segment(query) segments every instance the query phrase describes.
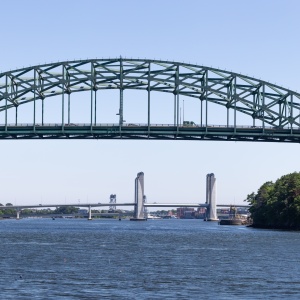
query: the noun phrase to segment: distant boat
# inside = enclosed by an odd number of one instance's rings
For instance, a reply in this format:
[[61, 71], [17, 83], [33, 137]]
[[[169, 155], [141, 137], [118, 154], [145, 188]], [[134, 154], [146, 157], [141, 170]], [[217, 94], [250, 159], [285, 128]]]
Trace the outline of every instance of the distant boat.
[[152, 219], [162, 219], [160, 217], [149, 214], [147, 215], [147, 219], [151, 220]]
[[231, 206], [230, 205], [229, 218], [230, 219], [221, 219], [219, 222], [220, 225], [247, 225], [248, 222], [247, 217], [246, 219], [244, 215], [237, 215], [237, 210], [235, 207]]

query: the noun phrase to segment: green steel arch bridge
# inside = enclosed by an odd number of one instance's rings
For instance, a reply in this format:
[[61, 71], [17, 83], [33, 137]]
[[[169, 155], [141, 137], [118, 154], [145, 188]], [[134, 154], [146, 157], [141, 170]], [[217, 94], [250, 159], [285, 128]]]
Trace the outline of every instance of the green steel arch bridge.
[[[144, 59], [128, 59], [120, 57], [115, 59], [92, 59], [60, 62], [29, 67], [0, 73], [0, 139], [138, 139], [248, 141], [281, 142], [300, 142], [300, 93], [257, 79], [232, 72], [198, 65], [167, 61]], [[147, 108], [143, 123], [127, 122], [123, 119], [126, 112], [126, 93], [131, 90], [140, 90], [139, 95], [144, 94], [141, 100]], [[106, 90], [115, 90], [117, 94], [117, 122], [103, 122], [99, 116], [104, 102], [111, 102], [101, 95]], [[197, 120], [184, 121], [184, 107], [180, 106], [183, 98], [197, 104]], [[80, 102], [88, 113], [84, 122], [76, 122], [73, 116], [82, 112], [74, 112], [74, 96], [78, 104], [77, 94], [81, 95]], [[157, 113], [162, 111], [171, 116], [171, 120], [165, 123], [153, 121]], [[153, 109], [153, 100], [160, 104], [164, 101], [162, 95], [168, 95], [171, 105], [167, 110], [157, 105]], [[48, 122], [52, 115], [56, 117], [56, 122]], [[214, 116], [214, 123], [209, 122]]]

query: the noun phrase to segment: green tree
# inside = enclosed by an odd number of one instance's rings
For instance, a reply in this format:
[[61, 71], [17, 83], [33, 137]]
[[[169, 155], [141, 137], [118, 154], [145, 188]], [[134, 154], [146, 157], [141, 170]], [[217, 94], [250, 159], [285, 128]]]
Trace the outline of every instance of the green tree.
[[79, 208], [77, 208], [73, 206], [64, 206], [60, 207], [57, 207], [54, 211], [54, 213], [59, 214], [69, 214], [78, 213]]
[[278, 228], [295, 229], [300, 229], [300, 173], [294, 173], [285, 175], [278, 179], [275, 183], [271, 182], [266, 182], [261, 186], [256, 194], [254, 193], [248, 195], [247, 200], [251, 206], [250, 211], [253, 222], [253, 226], [258, 227]]

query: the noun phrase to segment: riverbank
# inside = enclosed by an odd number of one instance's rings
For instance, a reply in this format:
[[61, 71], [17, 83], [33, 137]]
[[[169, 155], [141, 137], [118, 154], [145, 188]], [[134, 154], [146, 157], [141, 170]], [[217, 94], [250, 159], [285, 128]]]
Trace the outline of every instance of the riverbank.
[[252, 225], [248, 225], [247, 227], [251, 227], [257, 229], [263, 229], [276, 230], [293, 231], [300, 231], [300, 227], [281, 226], [273, 226], [275, 225], [271, 226], [272, 225], [250, 224]]

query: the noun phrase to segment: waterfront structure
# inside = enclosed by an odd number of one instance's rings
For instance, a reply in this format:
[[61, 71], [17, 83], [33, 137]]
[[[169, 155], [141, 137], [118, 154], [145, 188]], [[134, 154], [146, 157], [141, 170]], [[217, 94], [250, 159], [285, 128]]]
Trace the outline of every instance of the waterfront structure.
[[195, 212], [194, 208], [186, 207], [180, 207], [178, 208], [177, 209], [177, 218], [180, 219], [191, 219], [195, 218]]
[[134, 218], [130, 219], [139, 221], [142, 220], [146, 220], [146, 219], [144, 215], [144, 203], [145, 199], [144, 190], [144, 174], [143, 172], [139, 172], [135, 180], [135, 199], [134, 204], [135, 202], [134, 214]]
[[115, 206], [116, 202], [116, 194], [111, 194], [110, 197], [110, 202], [111, 206], [110, 204], [109, 209], [108, 211], [110, 212], [114, 212], [116, 209], [116, 204]]
[[207, 211], [207, 220], [210, 221], [216, 221], [218, 220], [217, 216], [216, 205], [216, 195], [217, 191], [216, 184], [216, 179], [214, 174], [212, 173], [206, 175], [206, 204], [208, 204]]
[[[300, 143], [300, 93], [251, 77], [229, 71], [199, 65], [148, 59], [129, 59], [120, 57], [109, 59], [92, 59], [60, 62], [29, 67], [0, 73], [0, 119], [4, 121], [0, 128], [0, 139], [143, 139], [176, 140], [180, 139], [193, 140], [288, 142]], [[126, 117], [127, 123], [124, 118], [126, 90], [131, 91], [135, 90], [144, 91], [144, 100], [147, 107], [147, 114], [141, 124], [136, 124]], [[118, 122], [114, 122], [115, 114], [111, 114], [111, 121], [100, 120], [99, 96], [103, 104], [102, 91], [119, 90]], [[172, 104], [165, 115], [172, 115], [171, 119], [165, 119], [163, 123], [156, 124], [152, 122], [159, 110], [152, 108], [153, 98], [160, 92], [173, 98]], [[199, 120], [181, 120], [180, 97], [187, 97], [199, 107]], [[80, 119], [72, 98], [79, 92], [84, 93], [82, 99], [87, 113], [80, 113]], [[220, 113], [220, 122], [209, 124], [210, 116], [215, 114], [215, 107]], [[52, 103], [62, 103], [59, 109], [51, 107]]]

